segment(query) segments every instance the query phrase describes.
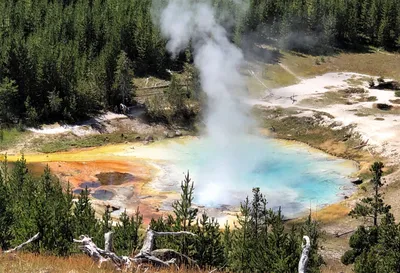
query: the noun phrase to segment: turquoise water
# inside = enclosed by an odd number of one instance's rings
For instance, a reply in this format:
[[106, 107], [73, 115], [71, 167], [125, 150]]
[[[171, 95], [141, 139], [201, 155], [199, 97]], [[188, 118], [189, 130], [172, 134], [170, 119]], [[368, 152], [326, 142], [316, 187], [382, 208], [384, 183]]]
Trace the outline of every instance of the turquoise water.
[[275, 140], [256, 137], [249, 137], [245, 139], [231, 139], [221, 143], [213, 143], [208, 139], [192, 140], [184, 144], [172, 143], [168, 145], [169, 153], [174, 154], [175, 162], [181, 171], [190, 170], [191, 176], [195, 182], [195, 202], [200, 205], [210, 206], [229, 205], [238, 205], [247, 195], [251, 195], [251, 189], [258, 186], [267, 198], [270, 207], [275, 208], [281, 206], [286, 215], [294, 215], [304, 211], [305, 209], [319, 207], [342, 200], [347, 195], [354, 191], [348, 177], [357, 171], [356, 163], [333, 157], [303, 145], [295, 144], [284, 144]]

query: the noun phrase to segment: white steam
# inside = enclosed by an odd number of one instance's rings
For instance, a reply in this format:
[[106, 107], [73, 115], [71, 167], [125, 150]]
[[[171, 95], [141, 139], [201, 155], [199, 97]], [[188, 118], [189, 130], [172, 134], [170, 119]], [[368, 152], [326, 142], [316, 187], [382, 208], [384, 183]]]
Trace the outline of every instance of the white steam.
[[243, 141], [253, 126], [253, 121], [248, 114], [248, 108], [243, 102], [246, 95], [246, 88], [244, 79], [240, 72], [240, 68], [244, 62], [242, 51], [229, 41], [226, 31], [217, 21], [217, 16], [209, 1], [170, 0], [158, 17], [159, 22], [163, 36], [168, 40], [167, 49], [175, 56], [190, 44], [194, 50], [194, 63], [200, 72], [201, 85], [208, 98], [207, 113], [205, 118], [207, 141], [212, 147], [209, 161], [196, 176], [196, 190], [197, 202], [208, 205], [221, 203], [228, 204], [232, 202], [231, 193], [225, 191], [225, 185], [233, 183], [239, 183], [240, 175], [248, 171], [252, 164], [243, 165], [245, 158], [241, 157], [243, 153]]

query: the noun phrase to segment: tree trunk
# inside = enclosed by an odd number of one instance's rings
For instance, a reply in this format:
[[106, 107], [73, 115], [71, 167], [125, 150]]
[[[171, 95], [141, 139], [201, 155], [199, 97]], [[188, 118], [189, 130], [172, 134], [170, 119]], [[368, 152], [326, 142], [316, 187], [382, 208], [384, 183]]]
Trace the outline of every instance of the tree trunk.
[[303, 236], [303, 240], [305, 240], [305, 245], [303, 241], [302, 245], [302, 249], [303, 248], [299, 263], [298, 268], [298, 272], [301, 273], [306, 273], [307, 269], [307, 265], [309, 257], [308, 257], [311, 246], [310, 243], [310, 238], [307, 236]]
[[104, 234], [106, 235], [104, 235], [105, 241], [105, 249], [103, 250], [110, 252], [114, 251], [113, 250], [113, 233], [114, 232], [110, 231]]

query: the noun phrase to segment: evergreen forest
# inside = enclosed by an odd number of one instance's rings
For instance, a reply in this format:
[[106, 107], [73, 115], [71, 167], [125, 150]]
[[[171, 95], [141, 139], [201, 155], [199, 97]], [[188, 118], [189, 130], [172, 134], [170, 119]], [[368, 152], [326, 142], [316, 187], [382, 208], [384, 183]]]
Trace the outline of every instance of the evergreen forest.
[[[154, 76], [170, 80], [171, 75], [166, 70], [182, 71], [185, 65], [192, 62], [191, 48], [173, 60], [165, 48], [166, 41], [162, 37], [159, 29], [152, 21], [154, 10], [151, 0], [5, 0], [0, 3], [1, 18], [0, 23], [0, 123], [5, 124], [23, 124], [34, 126], [44, 122], [64, 121], [71, 122], [79, 120], [106, 109], [113, 110], [121, 104], [135, 105], [135, 88], [132, 77]], [[364, 51], [373, 46], [395, 51], [400, 47], [400, 2], [396, 0], [254, 0], [245, 1], [224, 0], [212, 0], [221, 24], [227, 29], [232, 41], [246, 52], [252, 52], [256, 59], [265, 53], [254, 50], [254, 44], [271, 45], [275, 50], [287, 49], [310, 54], [331, 54], [341, 50]], [[194, 83], [187, 89], [193, 89], [198, 85]], [[159, 0], [161, 5], [167, 1]]]

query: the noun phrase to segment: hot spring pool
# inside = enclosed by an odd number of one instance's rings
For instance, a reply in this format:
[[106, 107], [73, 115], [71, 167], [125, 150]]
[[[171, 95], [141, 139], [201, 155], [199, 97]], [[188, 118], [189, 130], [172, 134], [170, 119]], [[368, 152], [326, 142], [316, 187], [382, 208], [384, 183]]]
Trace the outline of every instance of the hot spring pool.
[[345, 195], [350, 195], [355, 189], [348, 178], [358, 170], [355, 162], [334, 157], [304, 145], [256, 137], [248, 137], [244, 139], [236, 139], [217, 144], [205, 139], [183, 140], [185, 141], [172, 140], [164, 144], [154, 144], [159, 159], [170, 161], [176, 166], [179, 177], [183, 178], [182, 173], [190, 170], [191, 177], [195, 182], [195, 203], [204, 206], [237, 205], [247, 196], [251, 194], [252, 188], [259, 187], [262, 193], [266, 196], [270, 207], [275, 208], [281, 207], [286, 216], [295, 215], [309, 208], [320, 207], [343, 200]]

